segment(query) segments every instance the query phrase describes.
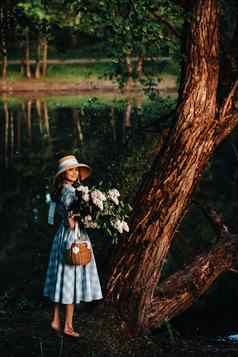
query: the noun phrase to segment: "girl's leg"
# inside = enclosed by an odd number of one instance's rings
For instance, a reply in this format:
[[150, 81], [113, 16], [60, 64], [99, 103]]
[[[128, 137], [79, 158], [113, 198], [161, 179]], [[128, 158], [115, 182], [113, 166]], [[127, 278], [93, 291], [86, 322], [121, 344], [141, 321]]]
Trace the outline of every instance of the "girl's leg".
[[53, 313], [53, 317], [51, 322], [51, 326], [54, 330], [59, 331], [60, 331], [60, 307], [58, 303], [55, 303], [54, 306]]
[[65, 308], [66, 308], [65, 316], [65, 320], [64, 333], [67, 335], [74, 337], [79, 337], [79, 333], [75, 332], [73, 328], [73, 318], [74, 308], [74, 304], [66, 304]]

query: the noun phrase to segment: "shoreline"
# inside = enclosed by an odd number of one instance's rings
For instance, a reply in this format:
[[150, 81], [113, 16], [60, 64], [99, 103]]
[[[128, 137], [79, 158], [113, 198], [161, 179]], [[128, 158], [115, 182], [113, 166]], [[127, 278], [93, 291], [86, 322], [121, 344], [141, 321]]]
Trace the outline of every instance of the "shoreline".
[[[24, 80], [0, 80], [0, 95], [4, 94], [13, 95], [19, 93], [31, 93], [31, 94], [55, 92], [63, 93], [70, 92], [76, 92], [80, 91], [85, 92], [93, 91], [112, 92], [118, 92], [120, 89], [117, 83], [113, 81], [108, 80], [92, 79], [83, 80], [66, 81], [54, 79], [40, 80], [42, 79], [26, 79]], [[160, 91], [164, 91], [173, 92], [177, 91], [176, 80], [176, 76], [170, 75], [165, 75], [159, 82], [156, 89]], [[125, 92], [141, 91], [141, 87], [137, 85], [133, 85], [130, 90], [122, 91]]]

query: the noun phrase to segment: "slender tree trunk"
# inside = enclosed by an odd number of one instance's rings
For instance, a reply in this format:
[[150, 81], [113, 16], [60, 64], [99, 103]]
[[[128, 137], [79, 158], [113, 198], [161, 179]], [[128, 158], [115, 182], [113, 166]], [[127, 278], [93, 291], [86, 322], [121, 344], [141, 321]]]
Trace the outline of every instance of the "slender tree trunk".
[[25, 36], [25, 73], [27, 78], [30, 79], [32, 76], [30, 62], [30, 47], [29, 34], [29, 30], [27, 29]]
[[29, 29], [27, 28], [24, 33], [24, 38], [22, 41], [21, 48], [22, 46], [22, 52], [21, 69], [21, 73], [27, 77], [29, 80], [32, 76], [30, 62], [30, 48], [29, 33]]
[[218, 134], [217, 130], [218, 122], [216, 115], [217, 104], [216, 100], [219, 70], [218, 51], [218, 12], [216, 0], [197, 0], [189, 1], [192, 21], [185, 26], [185, 49], [186, 53], [177, 109], [177, 120], [168, 137], [154, 161], [150, 172], [146, 175], [135, 200], [135, 205], [130, 226], [131, 232], [119, 248], [114, 260], [112, 272], [107, 285], [107, 298], [117, 304], [122, 315], [131, 330], [137, 333], [156, 325], [149, 318], [154, 298], [154, 294], [159, 281], [164, 262], [172, 241], [175, 231], [183, 216], [198, 180], [216, 144]]
[[3, 57], [2, 68], [2, 77], [3, 79], [7, 79], [7, 74], [8, 60], [6, 52], [5, 53]]
[[132, 76], [133, 72], [132, 57], [131, 59], [132, 54], [132, 50], [128, 50], [128, 53], [126, 57], [127, 74], [127, 79], [126, 88], [124, 89], [129, 90], [130, 90], [133, 84], [133, 80]]
[[124, 144], [126, 142], [127, 130], [129, 127], [130, 129], [132, 125], [131, 122], [132, 105], [132, 101], [130, 97], [127, 100], [127, 104], [125, 108], [123, 119], [123, 130], [122, 139]]
[[7, 78], [7, 68], [8, 64], [7, 49], [7, 42], [6, 35], [8, 30], [7, 21], [7, 9], [2, 6], [1, 5], [0, 12], [0, 51], [2, 55], [2, 78], [5, 79]]
[[142, 53], [138, 60], [136, 67], [136, 70], [137, 80], [140, 80], [142, 76], [143, 72], [144, 59], [144, 55]]
[[73, 108], [72, 111], [72, 116], [74, 124], [75, 130], [76, 128], [76, 133], [75, 137], [77, 138], [76, 145], [74, 146], [81, 145], [82, 145], [84, 141], [84, 137], [82, 127], [80, 121], [80, 110], [76, 108]]
[[41, 62], [42, 46], [42, 39], [40, 38], [38, 39], [37, 52], [36, 64], [35, 71], [35, 78], [38, 79], [40, 78], [42, 73], [41, 68]]
[[42, 59], [42, 73], [43, 77], [45, 77], [47, 73], [47, 66], [48, 50], [48, 43], [47, 38], [44, 38], [42, 44], [43, 49], [41, 50], [43, 50]]

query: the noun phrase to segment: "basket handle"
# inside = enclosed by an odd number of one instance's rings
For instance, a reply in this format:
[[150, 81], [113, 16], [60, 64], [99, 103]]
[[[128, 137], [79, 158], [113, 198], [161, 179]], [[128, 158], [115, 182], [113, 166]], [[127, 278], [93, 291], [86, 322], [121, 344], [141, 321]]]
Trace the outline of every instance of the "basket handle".
[[80, 230], [79, 225], [77, 219], [75, 222], [74, 239], [76, 242], [78, 239], [79, 236], [80, 238]]

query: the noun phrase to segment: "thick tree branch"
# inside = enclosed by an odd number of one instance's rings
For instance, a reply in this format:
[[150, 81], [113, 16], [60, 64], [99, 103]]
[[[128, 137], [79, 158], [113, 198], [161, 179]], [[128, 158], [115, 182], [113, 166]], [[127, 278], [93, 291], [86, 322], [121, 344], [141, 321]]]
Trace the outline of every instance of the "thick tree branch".
[[214, 245], [208, 253], [204, 253], [196, 257], [191, 264], [187, 265], [183, 270], [177, 272], [161, 283], [150, 305], [147, 309], [147, 325], [148, 329], [158, 327], [164, 320], [168, 320], [184, 311], [192, 305], [213, 283], [223, 272], [231, 270], [232, 271], [236, 271], [238, 256], [238, 235], [232, 235], [224, 224], [222, 218], [213, 209], [209, 214], [217, 231], [220, 231], [220, 236], [222, 237], [216, 245]]
[[229, 232], [228, 228], [225, 224], [223, 218], [213, 209], [207, 207], [199, 202], [195, 200], [192, 200], [192, 204], [193, 202], [203, 213], [206, 218], [207, 218], [213, 229], [218, 238], [218, 239], [226, 237], [227, 233], [228, 232]]
[[229, 94], [225, 100], [223, 105], [222, 106], [220, 110], [219, 116], [221, 121], [224, 121], [228, 115], [229, 115], [231, 111], [234, 106], [234, 99], [238, 92], [238, 79], [237, 79], [234, 84]]
[[229, 94], [220, 109], [218, 113], [217, 118], [218, 123], [217, 130], [219, 133], [216, 138], [216, 144], [214, 145], [218, 146], [232, 131], [236, 126], [238, 123], [237, 97], [238, 93], [238, 79], [237, 79], [234, 84]]
[[237, 109], [231, 114], [227, 115], [224, 119], [223, 125], [219, 127], [218, 131], [220, 132], [216, 139], [216, 146], [218, 146], [233, 130], [237, 125], [238, 123], [238, 113]]

